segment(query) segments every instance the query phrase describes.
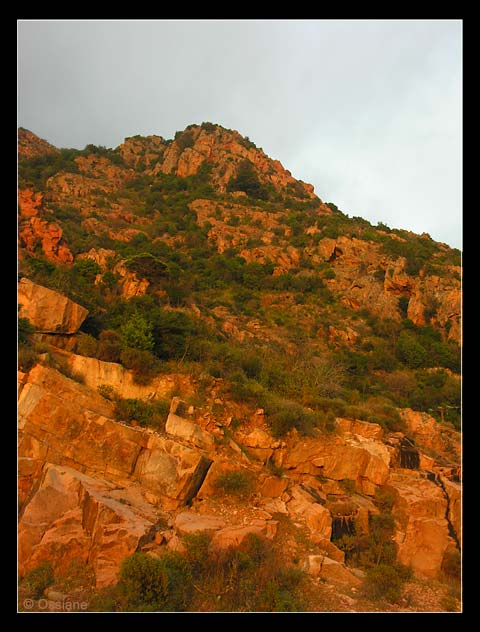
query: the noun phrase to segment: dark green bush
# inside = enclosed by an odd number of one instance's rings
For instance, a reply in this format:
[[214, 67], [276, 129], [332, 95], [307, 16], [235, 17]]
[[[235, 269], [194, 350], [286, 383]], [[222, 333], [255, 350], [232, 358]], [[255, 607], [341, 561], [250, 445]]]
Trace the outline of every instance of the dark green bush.
[[124, 559], [120, 569], [120, 578], [118, 589], [123, 609], [133, 611], [153, 612], [157, 611], [178, 612], [187, 610], [191, 599], [193, 589], [191, 571], [187, 560], [180, 553], [173, 551], [168, 551], [159, 559], [152, 558], [142, 553], [135, 553], [131, 556]]
[[24, 344], [20, 344], [18, 347], [17, 365], [19, 370], [25, 372], [29, 371], [36, 364], [38, 360], [38, 354], [32, 346]]
[[152, 325], [140, 314], [135, 311], [130, 317], [121, 327], [120, 330], [123, 348], [129, 347], [135, 349], [143, 351], [151, 351], [154, 347], [154, 338], [152, 332]]
[[41, 598], [44, 593], [45, 589], [54, 583], [54, 574], [52, 566], [49, 562], [42, 562], [39, 566], [27, 572], [23, 578], [23, 582], [31, 593], [33, 598], [37, 599]]
[[445, 552], [442, 562], [441, 568], [444, 573], [451, 578], [458, 580], [461, 578], [461, 553], [457, 550], [450, 549]]
[[253, 481], [248, 473], [241, 471], [230, 471], [217, 477], [213, 483], [213, 486], [218, 490], [226, 494], [243, 495], [249, 494], [253, 486]]
[[248, 159], [244, 159], [239, 165], [236, 176], [231, 179], [227, 186], [227, 191], [243, 191], [250, 197], [266, 200], [268, 197], [268, 193], [264, 185], [259, 181], [257, 173], [253, 164]]
[[18, 341], [20, 344], [24, 344], [28, 343], [31, 335], [35, 330], [35, 328], [27, 318], [20, 317], [18, 320]]
[[88, 334], [83, 333], [79, 333], [77, 339], [75, 350], [76, 353], [83, 356], [92, 357], [97, 357], [98, 351], [98, 341], [92, 336]]
[[401, 599], [402, 588], [409, 575], [409, 571], [399, 565], [393, 565], [381, 564], [367, 569], [364, 585], [364, 591], [369, 598], [374, 600], [383, 599], [393, 603], [397, 602]]
[[408, 306], [410, 301], [409, 297], [405, 296], [400, 296], [398, 300], [398, 307], [402, 317], [405, 318], [407, 317]]
[[157, 400], [150, 402], [145, 402], [139, 399], [126, 398], [128, 399], [117, 399], [115, 403], [114, 416], [117, 421], [130, 423], [134, 421], [141, 426], [152, 426], [159, 430], [164, 430], [165, 423], [169, 408], [169, 403], [164, 400]]
[[119, 362], [122, 351], [122, 339], [119, 333], [113, 330], [105, 329], [100, 333], [99, 339], [97, 353], [99, 359], [108, 362]]
[[140, 384], [148, 384], [152, 379], [156, 373], [156, 369], [158, 364], [154, 355], [148, 351], [130, 348], [128, 347], [123, 349], [120, 356], [120, 360], [123, 365], [126, 368], [133, 371], [133, 378], [135, 383]]

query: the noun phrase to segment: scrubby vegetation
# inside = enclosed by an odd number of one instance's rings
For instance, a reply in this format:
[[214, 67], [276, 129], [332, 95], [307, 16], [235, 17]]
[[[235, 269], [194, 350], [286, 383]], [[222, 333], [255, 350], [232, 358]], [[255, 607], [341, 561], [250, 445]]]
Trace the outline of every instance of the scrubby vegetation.
[[[409, 297], [398, 297], [398, 318], [380, 318], [369, 311], [347, 309], [336, 287], [337, 275], [334, 261], [319, 262], [310, 256], [322, 239], [344, 236], [366, 241], [395, 263], [404, 260], [407, 275], [444, 274], [448, 266], [458, 266], [460, 253], [428, 238], [345, 214], [332, 203], [319, 213], [320, 198], [308, 198], [300, 181], [280, 190], [267, 183], [247, 158], [238, 164], [223, 194], [212, 183], [212, 165], [204, 161], [193, 176], [181, 177], [140, 162], [123, 182], [97, 191], [94, 210], [85, 200], [83, 213], [101, 223], [102, 231], [87, 229], [76, 200], [60, 203], [49, 187], [47, 179], [58, 172], [78, 173], [78, 157], [100, 156], [121, 169], [126, 169], [120, 151], [89, 145], [83, 150], [62, 149], [59, 153], [20, 162], [19, 183], [43, 192], [52, 218], [62, 227], [64, 240], [76, 258], [72, 267], [53, 264], [41, 250], [24, 254], [19, 273], [63, 293], [90, 310], [77, 342], [77, 353], [121, 364], [134, 372], [136, 383], [147, 384], [168, 363], [174, 362], [178, 371], [192, 368], [225, 381], [225, 388], [233, 398], [264, 407], [274, 435], [281, 436], [294, 428], [303, 434], [330, 431], [334, 416], [353, 415], [381, 424], [386, 430], [402, 430], [396, 406], [425, 410], [458, 428], [460, 423], [460, 387], [454, 374], [460, 373], [460, 350], [457, 344], [447, 341], [448, 324], [442, 329], [435, 320], [439, 305], [433, 294], [424, 312], [426, 326], [415, 326], [407, 317]], [[278, 271], [276, 263], [267, 257], [257, 260], [244, 254], [264, 244], [265, 228], [259, 216], [270, 216], [272, 243], [285, 253], [292, 245], [302, 253], [297, 266]], [[150, 282], [146, 295], [127, 299], [121, 298], [121, 279], [113, 266], [121, 259], [129, 272]], [[27, 323], [19, 319], [19, 364], [26, 369], [33, 364], [35, 356]], [[219, 249], [210, 235], [217, 221], [239, 241]], [[331, 325], [353, 326], [359, 339], [352, 345], [331, 337]], [[114, 250], [105, 270], [91, 259], [77, 259], [92, 248]], [[191, 151], [196, 125], [174, 135], [180, 152]], [[191, 202], [208, 199], [217, 206], [208, 221], [201, 221]], [[361, 265], [358, 272], [382, 285], [389, 270]], [[245, 329], [252, 318], [258, 325], [259, 337], [245, 338]], [[207, 133], [230, 131], [206, 121], [199, 127]], [[128, 228], [137, 231], [127, 239], [117, 239], [114, 232]], [[111, 207], [126, 209], [133, 219], [123, 220]], [[256, 147], [248, 138], [242, 140], [248, 150]], [[159, 161], [164, 150], [155, 150]]]
[[375, 600], [384, 599], [390, 602], [397, 602], [401, 597], [403, 584], [413, 576], [412, 569], [403, 565], [396, 560], [397, 550], [393, 539], [395, 528], [395, 521], [391, 512], [395, 499], [392, 491], [385, 487], [378, 487], [375, 500], [379, 510], [379, 514], [370, 514], [368, 533], [344, 534], [334, 543], [345, 552], [346, 564], [364, 569], [366, 574], [363, 589], [364, 594], [369, 598]]
[[286, 567], [279, 552], [267, 541], [251, 533], [239, 546], [222, 550], [212, 549], [208, 532], [184, 536], [185, 553], [167, 551], [159, 558], [153, 558], [141, 553], [136, 553], [124, 560], [121, 567], [120, 580], [116, 587], [99, 594], [90, 609], [95, 611], [124, 612], [132, 611], [149, 612], [215, 611], [220, 612], [300, 612], [304, 604], [301, 594], [302, 572], [295, 568]]

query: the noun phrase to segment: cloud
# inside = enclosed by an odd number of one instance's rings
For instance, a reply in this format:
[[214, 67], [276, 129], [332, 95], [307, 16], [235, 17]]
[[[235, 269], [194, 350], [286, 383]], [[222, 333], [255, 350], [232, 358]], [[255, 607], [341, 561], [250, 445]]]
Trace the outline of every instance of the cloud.
[[168, 138], [188, 124], [209, 120], [241, 131], [303, 181], [311, 182], [322, 199], [335, 202], [345, 212], [421, 232], [457, 247], [461, 245], [461, 20], [274, 20], [256, 21], [188, 20], [182, 21], [19, 21], [18, 122], [58, 146], [84, 147], [88, 143], [116, 146], [128, 135], [156, 133]]

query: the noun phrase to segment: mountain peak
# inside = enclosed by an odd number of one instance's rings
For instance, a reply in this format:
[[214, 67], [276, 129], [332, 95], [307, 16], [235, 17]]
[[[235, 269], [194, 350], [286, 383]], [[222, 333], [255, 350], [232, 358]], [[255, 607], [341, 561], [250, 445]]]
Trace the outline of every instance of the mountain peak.
[[313, 186], [295, 179], [290, 172], [279, 161], [270, 158], [247, 137], [242, 136], [238, 131], [225, 128], [221, 125], [205, 122], [200, 125], [194, 124], [188, 126], [182, 131], [177, 131], [173, 140], [166, 140], [159, 136], [136, 136], [128, 138], [118, 148], [125, 162], [136, 169], [145, 167], [147, 175], [173, 174], [182, 178], [198, 174], [200, 169], [208, 169], [212, 186], [219, 193], [230, 191], [242, 191], [247, 194], [256, 193], [253, 197], [266, 199], [277, 194], [283, 194], [302, 199], [316, 199]]
[[47, 154], [58, 153], [59, 150], [54, 146], [45, 140], [41, 138], [29, 130], [19, 126], [18, 131], [18, 157], [19, 161], [38, 157]]

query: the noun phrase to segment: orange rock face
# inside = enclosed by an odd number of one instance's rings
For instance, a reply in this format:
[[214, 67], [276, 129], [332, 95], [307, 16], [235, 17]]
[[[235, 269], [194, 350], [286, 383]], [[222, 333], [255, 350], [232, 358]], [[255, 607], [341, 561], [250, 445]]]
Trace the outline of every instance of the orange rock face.
[[48, 462], [80, 469], [90, 475], [109, 476], [110, 480], [125, 480], [137, 481], [157, 496], [162, 496], [174, 506], [181, 503], [197, 490], [211, 463], [203, 451], [193, 449], [165, 437], [113, 421], [113, 403], [87, 387], [68, 378], [54, 370], [37, 365], [30, 372], [20, 394], [19, 405], [20, 456], [41, 459]]
[[63, 231], [56, 223], [50, 222], [40, 216], [43, 212], [43, 197], [41, 193], [35, 193], [32, 189], [19, 190], [19, 196], [18, 200], [20, 217], [18, 234], [20, 245], [33, 255], [38, 247], [40, 247], [46, 258], [55, 263], [70, 265], [73, 261], [73, 255], [69, 249], [65, 244], [61, 243]]
[[26, 278], [21, 278], [18, 287], [18, 302], [20, 306], [19, 316], [28, 319], [38, 332], [62, 334], [71, 334], [76, 333], [88, 314], [88, 310], [61, 294], [50, 289], [34, 283]]
[[18, 130], [18, 157], [19, 161], [59, 152], [57, 148], [28, 130], [20, 127]]
[[134, 553], [140, 541], [152, 531], [156, 517], [152, 508], [146, 513], [122, 502], [113, 494], [114, 486], [106, 481], [91, 478], [74, 469], [48, 464], [35, 494], [23, 510], [19, 526], [18, 546], [19, 550], [19, 571], [24, 573], [45, 560], [49, 561], [57, 572], [65, 572], [72, 561], [91, 564], [94, 570], [98, 589], [118, 581], [118, 569], [123, 558]]
[[181, 138], [174, 141], [166, 147], [161, 161], [153, 168], [152, 173], [172, 173], [184, 177], [195, 174], [202, 163], [206, 162], [212, 166], [211, 176], [213, 185], [219, 192], [225, 192], [228, 183], [232, 177], [236, 176], [239, 164], [246, 159], [253, 164], [261, 182], [272, 184], [278, 190], [284, 189], [289, 185], [296, 185], [305, 197], [314, 198], [313, 186], [295, 180], [289, 171], [284, 168], [278, 160], [272, 160], [260, 149], [248, 145], [238, 132], [217, 127], [213, 131], [208, 131], [197, 126], [192, 126], [191, 130], [187, 130], [183, 133], [189, 137], [189, 147], [183, 147]]
[[393, 514], [397, 521], [397, 530], [395, 540], [398, 547], [398, 560], [405, 565], [411, 565], [414, 571], [418, 574], [429, 577], [434, 577], [440, 568], [445, 551], [452, 541], [449, 535], [446, 517], [447, 502], [444, 494], [439, 486], [428, 480], [413, 476], [393, 472], [389, 480], [389, 486], [394, 489], [397, 497], [393, 509]]
[[405, 422], [409, 432], [415, 437], [416, 442], [419, 446], [431, 449], [441, 454], [448, 454], [455, 459], [459, 461], [461, 452], [460, 437], [460, 433], [445, 425], [440, 424], [432, 417], [426, 413], [407, 409], [399, 409], [400, 415]]
[[31, 189], [19, 190], [18, 199], [20, 217], [28, 218], [38, 216], [42, 204], [43, 197], [40, 192], [35, 192]]

